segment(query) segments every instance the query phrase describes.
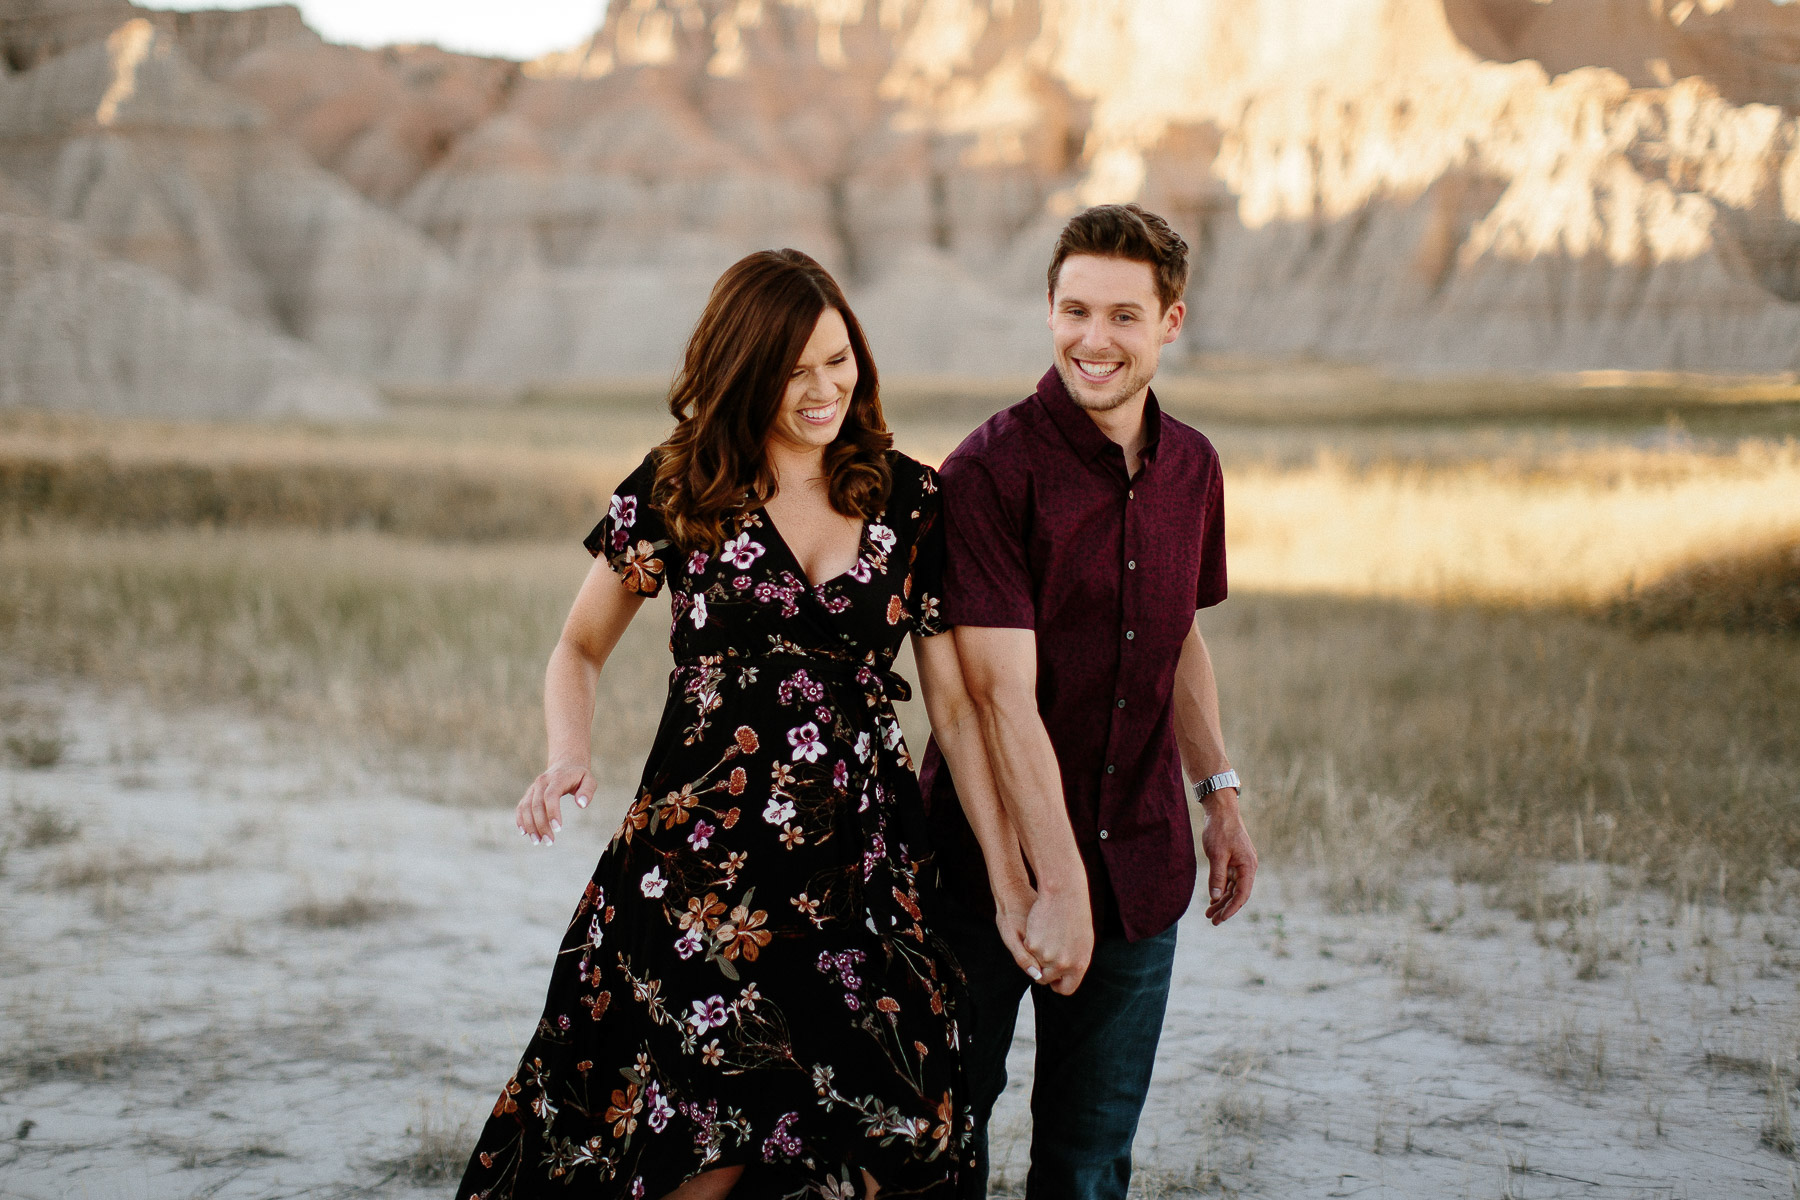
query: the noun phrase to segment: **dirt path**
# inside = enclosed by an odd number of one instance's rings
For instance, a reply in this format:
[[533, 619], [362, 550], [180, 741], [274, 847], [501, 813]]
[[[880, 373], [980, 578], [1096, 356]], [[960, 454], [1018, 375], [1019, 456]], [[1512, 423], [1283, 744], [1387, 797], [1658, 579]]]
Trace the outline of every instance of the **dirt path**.
[[[409, 789], [403, 764], [375, 772], [227, 713], [157, 713], [120, 698], [19, 683], [0, 688], [0, 725], [57, 729], [68, 742], [55, 766], [22, 766], [23, 743], [0, 774], [0, 1074], [0, 1197], [445, 1197], [471, 1132], [531, 1028], [563, 922], [616, 818], [617, 806], [580, 818], [552, 852], [524, 845], [504, 812], [447, 808]], [[1193, 1188], [1271, 1196], [1796, 1197], [1792, 1161], [1763, 1144], [1772, 1119], [1770, 1059], [1783, 1074], [1776, 1092], [1791, 1101], [1800, 1036], [1800, 922], [1791, 911], [1743, 915], [1613, 888], [1599, 873], [1567, 870], [1549, 880], [1558, 896], [1587, 899], [1588, 916], [1536, 923], [1484, 905], [1481, 889], [1423, 877], [1398, 913], [1332, 915], [1300, 876], [1264, 876], [1252, 914], [1218, 930], [1186, 923], [1161, 1061], [1138, 1147], [1137, 1192], [1148, 1197]], [[996, 1117], [996, 1192], [1022, 1194], [1029, 1133], [1025, 1099], [1032, 1031], [1024, 1021], [1014, 1052], [1014, 1083]]]

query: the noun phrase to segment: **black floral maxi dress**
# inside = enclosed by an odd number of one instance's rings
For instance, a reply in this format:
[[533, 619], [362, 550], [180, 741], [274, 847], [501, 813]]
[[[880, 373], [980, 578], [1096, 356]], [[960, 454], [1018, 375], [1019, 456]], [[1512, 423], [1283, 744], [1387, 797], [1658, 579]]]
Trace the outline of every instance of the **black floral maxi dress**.
[[838, 1200], [861, 1196], [863, 1168], [891, 1195], [951, 1189], [970, 1141], [956, 1020], [954, 960], [922, 922], [926, 888], [922, 800], [891, 701], [906, 698], [906, 683], [889, 669], [905, 634], [943, 632], [937, 597], [944, 550], [935, 472], [892, 451], [893, 486], [885, 512], [865, 522], [855, 566], [814, 587], [764, 511], [745, 513], [718, 552], [684, 554], [674, 548], [650, 497], [652, 458], [625, 480], [587, 543], [645, 595], [672, 588], [674, 668], [662, 720], [633, 805], [594, 873], [563, 939], [540, 1022], [480, 1137], [457, 1198], [548, 1196], [659, 1198], [704, 1169], [747, 1165], [733, 1199], [811, 1194]]

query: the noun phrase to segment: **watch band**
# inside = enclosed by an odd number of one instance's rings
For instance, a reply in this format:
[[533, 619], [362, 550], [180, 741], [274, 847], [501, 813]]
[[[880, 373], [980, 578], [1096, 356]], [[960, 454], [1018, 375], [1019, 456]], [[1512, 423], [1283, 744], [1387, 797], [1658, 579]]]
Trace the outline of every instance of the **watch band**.
[[1227, 788], [1241, 789], [1240, 777], [1234, 768], [1212, 776], [1193, 785], [1195, 799], [1203, 801], [1214, 792]]

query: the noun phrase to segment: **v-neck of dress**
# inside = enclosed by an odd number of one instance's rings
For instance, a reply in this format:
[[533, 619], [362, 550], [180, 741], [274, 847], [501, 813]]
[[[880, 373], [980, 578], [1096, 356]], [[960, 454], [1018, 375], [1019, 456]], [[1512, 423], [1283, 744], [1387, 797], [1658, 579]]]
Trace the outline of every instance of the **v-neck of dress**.
[[849, 575], [864, 555], [871, 521], [865, 516], [860, 523], [855, 553], [850, 566], [824, 580], [814, 583], [798, 556], [781, 532], [777, 523], [765, 507], [759, 507], [756, 511], [768, 526], [773, 540], [779, 543], [782, 550], [796, 569], [799, 576], [808, 586], [809, 591], [816, 591]]

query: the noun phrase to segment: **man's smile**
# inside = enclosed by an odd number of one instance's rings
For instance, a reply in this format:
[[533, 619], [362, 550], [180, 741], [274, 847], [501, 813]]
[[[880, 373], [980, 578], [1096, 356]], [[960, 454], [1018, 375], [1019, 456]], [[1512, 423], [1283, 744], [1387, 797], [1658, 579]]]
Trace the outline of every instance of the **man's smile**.
[[1103, 382], [1111, 378], [1123, 364], [1119, 362], [1103, 362], [1072, 357], [1073, 362], [1084, 377], [1095, 382]]

